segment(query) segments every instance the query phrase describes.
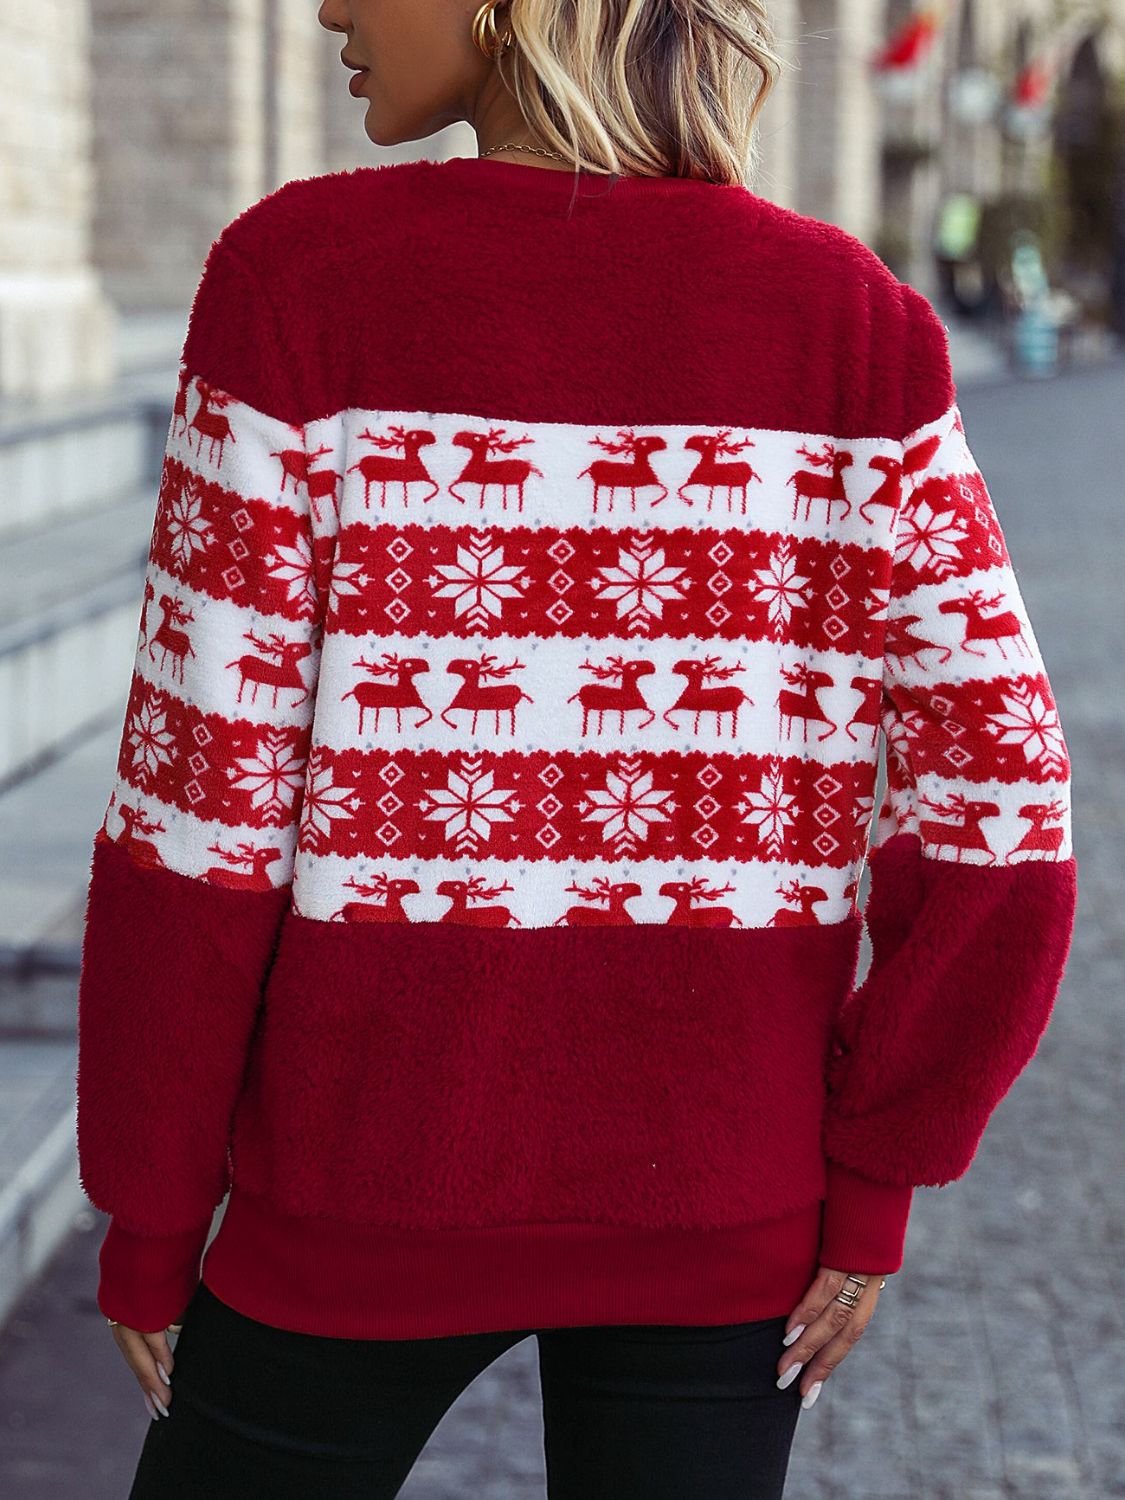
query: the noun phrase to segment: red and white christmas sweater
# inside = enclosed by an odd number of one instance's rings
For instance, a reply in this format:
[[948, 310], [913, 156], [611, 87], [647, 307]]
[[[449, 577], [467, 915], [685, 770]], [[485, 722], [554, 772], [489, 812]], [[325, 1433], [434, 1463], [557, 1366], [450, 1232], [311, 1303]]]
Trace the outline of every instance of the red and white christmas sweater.
[[[100, 1309], [142, 1330], [176, 1320], [199, 1279], [248, 1316], [296, 1331], [371, 1339], [598, 1323], [718, 1323], [789, 1312], [819, 1265], [870, 1273], [898, 1270], [913, 1186], [951, 1182], [969, 1167], [990, 1113], [1036, 1050], [1065, 968], [1076, 900], [1068, 755], [1051, 688], [990, 496], [966, 440], [939, 315], [853, 236], [736, 187], [683, 179], [607, 179], [492, 159], [372, 167], [291, 182], [237, 217], [211, 247], [192, 309], [159, 489], [116, 782], [94, 845], [79, 996], [78, 1137], [84, 1191], [112, 1219], [101, 1252]], [[856, 983], [863, 921], [872, 961]]]

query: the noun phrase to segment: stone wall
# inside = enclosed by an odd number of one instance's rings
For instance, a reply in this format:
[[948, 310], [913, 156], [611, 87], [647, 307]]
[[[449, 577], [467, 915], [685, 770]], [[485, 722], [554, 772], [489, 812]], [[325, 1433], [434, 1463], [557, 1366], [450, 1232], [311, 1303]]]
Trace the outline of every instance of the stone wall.
[[102, 382], [112, 376], [113, 309], [94, 268], [91, 228], [95, 190], [92, 159], [90, 93], [91, 43], [88, 12], [83, 0], [42, 0], [35, 6], [6, 6], [0, 24], [0, 397], [30, 397], [81, 388], [87, 381]]
[[[240, 210], [290, 178], [415, 156], [472, 154], [476, 140], [465, 124], [389, 151], [374, 146], [363, 133], [363, 103], [351, 97], [339, 55], [345, 37], [325, 30], [307, 0], [44, 0], [34, 9], [7, 7], [0, 21], [0, 397], [58, 391], [109, 380], [114, 307], [130, 313], [182, 308], [191, 294], [210, 242]], [[933, 219], [942, 193], [955, 186], [987, 193], [1013, 173], [1026, 183], [1042, 175], [1044, 144], [1004, 151], [994, 130], [959, 126], [950, 117], [944, 89], [950, 73], [972, 55], [984, 62], [1011, 55], [1020, 21], [1030, 22], [1036, 46], [1054, 12], [1055, 0], [956, 0], [920, 99], [889, 106], [873, 83], [869, 62], [889, 26], [912, 10], [913, 0], [774, 0], [771, 19], [787, 66], [760, 119], [761, 163], [754, 190], [800, 211], [840, 224], [869, 243], [905, 243], [907, 275], [926, 285]], [[883, 155], [887, 139], [928, 137], [954, 142], [929, 162], [888, 176]], [[1112, 15], [1099, 44], [1111, 69], [1125, 67], [1125, 0], [1105, 0]], [[1076, 47], [1104, 0], [1076, 6], [1061, 50]], [[973, 7], [970, 37], [964, 16]]]

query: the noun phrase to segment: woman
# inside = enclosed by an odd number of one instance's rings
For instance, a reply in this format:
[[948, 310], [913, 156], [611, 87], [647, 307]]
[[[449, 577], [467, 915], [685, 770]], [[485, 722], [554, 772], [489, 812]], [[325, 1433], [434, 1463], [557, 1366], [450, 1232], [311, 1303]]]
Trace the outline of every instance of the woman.
[[[464, 118], [477, 130], [481, 159], [396, 164], [290, 182], [238, 217], [212, 246], [192, 310], [165, 459], [117, 782], [95, 843], [80, 994], [79, 1139], [84, 1189], [110, 1215], [97, 1300], [153, 1414], [131, 1495], [394, 1496], [444, 1411], [480, 1369], [532, 1332], [538, 1339], [551, 1495], [780, 1496], [796, 1423], [867, 1326], [901, 1257], [912, 1189], [965, 1172], [991, 1112], [1035, 1050], [1063, 973], [1075, 903], [1067, 746], [989, 493], [966, 445], [940, 318], [853, 236], [759, 198], [742, 179], [777, 62], [758, 1], [322, 0], [374, 141], [397, 144]], [[873, 939], [868, 976], [854, 987], [863, 919]], [[886, 795], [875, 811], [880, 728], [887, 752]], [[856, 905], [871, 834], [871, 897]]]

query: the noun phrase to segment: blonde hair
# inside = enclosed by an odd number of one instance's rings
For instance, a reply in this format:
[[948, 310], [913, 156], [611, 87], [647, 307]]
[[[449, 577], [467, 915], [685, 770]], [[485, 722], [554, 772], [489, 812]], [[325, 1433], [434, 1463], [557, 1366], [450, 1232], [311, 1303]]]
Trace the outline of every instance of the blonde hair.
[[499, 33], [509, 26], [516, 42], [499, 56], [496, 64], [537, 142], [564, 153], [578, 168], [615, 173], [693, 177], [749, 186], [758, 167], [756, 120], [782, 68], [763, 0], [512, 0], [496, 7]]

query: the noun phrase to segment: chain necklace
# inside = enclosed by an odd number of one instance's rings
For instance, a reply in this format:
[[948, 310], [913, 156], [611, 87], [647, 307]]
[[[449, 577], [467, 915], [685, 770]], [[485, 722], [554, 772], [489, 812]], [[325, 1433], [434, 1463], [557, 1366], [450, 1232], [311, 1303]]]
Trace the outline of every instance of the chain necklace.
[[502, 150], [526, 151], [530, 153], [542, 156], [550, 156], [564, 162], [568, 159], [560, 153], [547, 148], [515, 143], [507, 143], [489, 148], [485, 151], [477, 153], [481, 157], [485, 157]]

